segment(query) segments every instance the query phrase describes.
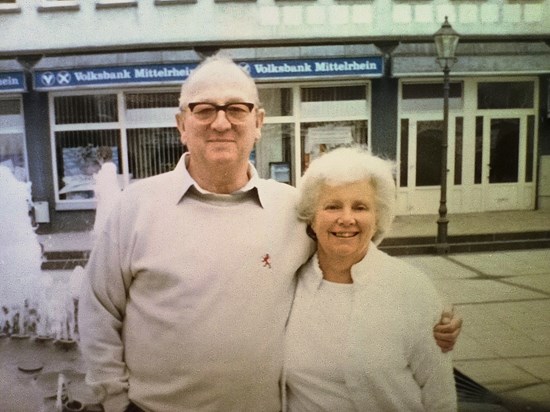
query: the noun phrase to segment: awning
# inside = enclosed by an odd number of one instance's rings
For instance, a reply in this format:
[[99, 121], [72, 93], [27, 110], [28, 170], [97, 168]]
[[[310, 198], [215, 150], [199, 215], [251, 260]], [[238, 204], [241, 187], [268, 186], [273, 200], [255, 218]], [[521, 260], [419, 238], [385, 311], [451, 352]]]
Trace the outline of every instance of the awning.
[[22, 66], [15, 60], [0, 60], [0, 93], [26, 92], [26, 87], [25, 74]]
[[[509, 75], [533, 75], [550, 73], [550, 46], [542, 42], [510, 42], [508, 43], [459, 43], [456, 53], [457, 61], [452, 67], [452, 76]], [[436, 60], [436, 54], [435, 45], [431, 43], [402, 43], [392, 52], [392, 65], [391, 72], [393, 77], [415, 77], [440, 76], [442, 71]]]

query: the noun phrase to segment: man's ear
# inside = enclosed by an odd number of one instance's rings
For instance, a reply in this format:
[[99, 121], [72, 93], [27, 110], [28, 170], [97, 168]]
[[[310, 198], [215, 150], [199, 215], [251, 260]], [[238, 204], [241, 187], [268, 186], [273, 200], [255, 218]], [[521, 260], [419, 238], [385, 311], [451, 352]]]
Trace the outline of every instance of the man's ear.
[[265, 110], [262, 108], [258, 109], [257, 108], [256, 121], [256, 128], [261, 129], [262, 125], [263, 127], [265, 116]]
[[184, 119], [184, 115], [181, 111], [175, 115], [177, 128], [180, 134], [180, 140], [182, 144], [186, 145], [186, 139], [185, 134], [186, 136], [185, 130]]

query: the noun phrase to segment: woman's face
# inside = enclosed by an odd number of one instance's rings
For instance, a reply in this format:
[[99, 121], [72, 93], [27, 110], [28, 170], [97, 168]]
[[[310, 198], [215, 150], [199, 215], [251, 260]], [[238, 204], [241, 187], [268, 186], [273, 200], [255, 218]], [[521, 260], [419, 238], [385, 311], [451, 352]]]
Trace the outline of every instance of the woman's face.
[[311, 226], [317, 237], [319, 254], [329, 258], [349, 258], [355, 263], [359, 261], [365, 256], [369, 243], [376, 231], [375, 189], [368, 179], [357, 182], [335, 186], [322, 185], [315, 214]]

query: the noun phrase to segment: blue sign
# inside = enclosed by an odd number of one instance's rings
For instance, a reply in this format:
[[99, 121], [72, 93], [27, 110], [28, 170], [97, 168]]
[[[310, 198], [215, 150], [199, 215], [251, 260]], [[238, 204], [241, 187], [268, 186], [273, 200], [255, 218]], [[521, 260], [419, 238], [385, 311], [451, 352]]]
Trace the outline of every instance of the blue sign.
[[285, 60], [269, 61], [247, 62], [239, 63], [246, 68], [253, 78], [258, 79], [264, 79], [315, 78], [354, 77], [379, 77], [383, 75], [383, 59], [379, 56], [372, 57], [337, 58], [315, 59]]
[[[111, 86], [116, 85], [145, 85], [168, 84], [172, 83], [181, 84], [196, 67], [197, 63], [181, 63], [177, 64], [167, 64], [124, 66], [99, 67], [75, 69], [53, 70], [39, 70], [34, 72], [34, 89], [39, 90], [49, 90], [71, 88]], [[379, 77], [383, 75], [383, 59], [379, 56], [369, 57], [283, 60], [269, 61], [245, 61], [238, 63], [247, 70], [254, 79], [263, 80], [318, 78], [359, 77]]]
[[0, 92], [22, 92], [26, 91], [25, 76], [23, 72], [0, 72]]

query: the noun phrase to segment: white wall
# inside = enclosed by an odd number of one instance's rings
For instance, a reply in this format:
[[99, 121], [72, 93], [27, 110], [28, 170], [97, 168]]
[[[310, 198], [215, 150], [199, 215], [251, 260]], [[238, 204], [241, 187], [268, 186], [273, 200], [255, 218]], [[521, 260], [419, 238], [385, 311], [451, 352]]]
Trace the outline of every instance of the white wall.
[[124, 46], [125, 50], [159, 44], [178, 47], [201, 44], [224, 43], [242, 47], [250, 43], [265, 42], [334, 39], [351, 39], [362, 42], [367, 38], [399, 38], [406, 36], [431, 38], [446, 16], [461, 36], [514, 36], [547, 37], [550, 33], [550, 0], [517, 1], [513, 0], [459, 1], [441, 0], [413, 3], [385, 0], [339, 2], [335, 0], [299, 1], [295, 3], [272, 0], [258, 0], [254, 2], [232, 2], [216, 3], [212, 0], [200, 0], [196, 3], [150, 0], [125, 1], [115, 7], [97, 8], [97, 2], [106, 3], [121, 0], [17, 0], [17, 4], [0, 4], [0, 57], [40, 51], [69, 52], [82, 49], [102, 49], [114, 46]]

